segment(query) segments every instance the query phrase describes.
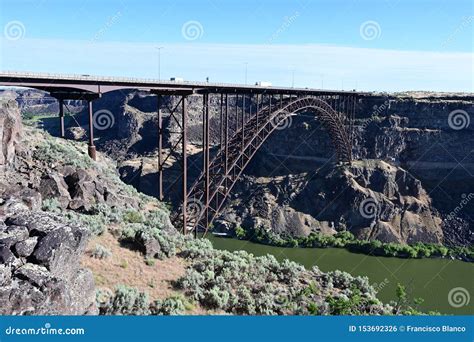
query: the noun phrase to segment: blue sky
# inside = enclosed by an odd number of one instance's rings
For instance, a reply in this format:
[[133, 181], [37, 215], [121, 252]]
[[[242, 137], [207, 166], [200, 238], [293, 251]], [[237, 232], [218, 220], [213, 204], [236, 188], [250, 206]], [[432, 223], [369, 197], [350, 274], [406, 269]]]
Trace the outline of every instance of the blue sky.
[[1, 51], [0, 70], [128, 76], [158, 78], [158, 46], [162, 47], [160, 72], [163, 79], [178, 75], [188, 80], [203, 80], [208, 76], [211, 81], [244, 83], [246, 67], [248, 83], [266, 79], [276, 85], [289, 85], [338, 89], [385, 90], [422, 90], [473, 91], [473, 31], [474, 21], [472, 1], [456, 0], [332, 0], [287, 0], [242, 0], [238, 1], [208, 0], [171, 1], [131, 0], [2, 0], [0, 4]]

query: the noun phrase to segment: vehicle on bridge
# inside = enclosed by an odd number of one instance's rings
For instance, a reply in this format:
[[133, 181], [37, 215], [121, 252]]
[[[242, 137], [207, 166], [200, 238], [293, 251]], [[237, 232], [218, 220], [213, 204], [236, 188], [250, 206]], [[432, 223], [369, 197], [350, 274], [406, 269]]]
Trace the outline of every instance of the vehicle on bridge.
[[267, 87], [271, 87], [272, 85], [272, 83], [267, 81], [259, 81], [255, 83], [256, 86]]

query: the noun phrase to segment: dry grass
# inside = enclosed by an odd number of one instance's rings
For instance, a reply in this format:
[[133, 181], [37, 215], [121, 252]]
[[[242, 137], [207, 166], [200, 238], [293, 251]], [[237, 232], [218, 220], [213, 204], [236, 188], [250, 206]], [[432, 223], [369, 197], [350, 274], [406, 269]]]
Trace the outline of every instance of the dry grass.
[[[182, 292], [173, 288], [172, 282], [184, 275], [187, 264], [184, 259], [176, 257], [168, 258], [163, 260], [153, 259], [151, 263], [147, 264], [145, 258], [139, 251], [135, 251], [121, 246], [115, 237], [107, 230], [103, 235], [91, 239], [81, 261], [83, 267], [89, 268], [93, 272], [96, 284], [96, 288], [108, 288], [112, 290], [118, 285], [125, 285], [136, 288], [149, 294], [150, 302], [159, 299], [163, 299], [170, 296], [177, 295], [183, 295]], [[194, 303], [187, 309], [186, 314], [191, 315], [208, 315], [225, 314], [225, 312], [218, 310], [209, 310], [202, 308], [198, 303]], [[98, 243], [111, 251], [112, 255], [105, 259], [98, 259], [91, 256], [91, 252]]]
[[[88, 247], [82, 259], [82, 265], [92, 271], [95, 277], [96, 287], [101, 288], [109, 288], [113, 290], [117, 285], [121, 284], [137, 288], [148, 293], [151, 300], [160, 299], [177, 294], [177, 291], [173, 289], [172, 282], [184, 275], [186, 264], [183, 259], [176, 257], [163, 260], [153, 259], [149, 266], [140, 251], [135, 251], [122, 247], [115, 237], [107, 231], [104, 234], [89, 241]], [[97, 259], [91, 256], [91, 252], [98, 243], [113, 252], [111, 256], [105, 259]]]

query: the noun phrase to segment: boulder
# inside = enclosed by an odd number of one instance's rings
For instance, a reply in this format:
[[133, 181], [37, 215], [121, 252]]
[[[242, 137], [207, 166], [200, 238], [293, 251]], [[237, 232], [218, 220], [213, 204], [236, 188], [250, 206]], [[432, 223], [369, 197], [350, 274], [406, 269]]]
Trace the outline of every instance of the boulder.
[[0, 102], [0, 168], [7, 168], [12, 166], [13, 164], [16, 153], [20, 145], [21, 134], [22, 130], [21, 116], [19, 114], [18, 106], [14, 100], [15, 99], [5, 98], [2, 92], [2, 98]]
[[15, 247], [15, 252], [18, 257], [27, 257], [32, 254], [38, 241], [38, 237], [34, 236], [23, 241], [16, 243], [14, 247]]
[[28, 238], [28, 229], [24, 226], [22, 226], [12, 225], [7, 227], [2, 231], [0, 231], [0, 244], [4, 245], [9, 247], [20, 241], [22, 241]]
[[161, 250], [161, 246], [158, 240], [148, 234], [144, 233], [139, 233], [136, 238], [136, 240], [140, 247], [146, 258], [159, 258]]
[[86, 228], [69, 224], [65, 219], [58, 215], [42, 212], [31, 212], [27, 211], [8, 218], [0, 223], [3, 241], [0, 245], [0, 315], [75, 315], [98, 314], [95, 304], [95, 287], [93, 275], [90, 271], [80, 267], [79, 261], [84, 251], [87, 238], [89, 234]]
[[53, 198], [58, 200], [60, 207], [64, 209], [67, 208], [71, 199], [70, 195], [68, 191], [68, 187], [64, 180], [60, 175], [56, 173], [52, 173], [43, 177], [41, 180], [39, 190], [44, 200]]
[[7, 264], [5, 265], [13, 264], [16, 259], [14, 255], [11, 251], [9, 246], [1, 244], [0, 245], [0, 264]]

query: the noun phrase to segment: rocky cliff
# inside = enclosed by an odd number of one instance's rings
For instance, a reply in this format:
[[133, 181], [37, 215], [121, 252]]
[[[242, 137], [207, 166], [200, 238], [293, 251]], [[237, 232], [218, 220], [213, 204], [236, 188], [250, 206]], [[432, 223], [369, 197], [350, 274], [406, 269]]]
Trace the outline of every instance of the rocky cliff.
[[320, 232], [326, 234], [333, 234], [339, 231], [349, 231], [360, 239], [369, 240], [375, 239], [385, 242], [413, 243], [420, 242], [443, 243], [442, 219], [436, 210], [432, 207], [430, 198], [421, 185], [420, 181], [401, 168], [379, 160], [355, 161], [352, 165], [340, 165], [321, 169], [315, 172], [270, 178], [261, 177], [256, 180], [248, 176], [230, 200], [230, 204], [226, 209], [221, 220], [217, 221], [216, 228], [222, 230], [240, 226], [248, 228], [262, 227], [271, 233], [298, 236], [306, 236], [313, 232]]
[[[384, 160], [392, 169], [392, 174], [368, 167], [365, 172], [381, 175], [388, 187], [396, 186], [400, 175], [409, 182], [407, 192], [424, 191], [423, 199], [411, 196], [421, 203], [413, 204], [408, 197], [398, 201], [382, 202], [393, 208], [387, 216], [375, 218], [376, 223], [356, 220], [337, 210], [331, 212], [335, 217], [322, 216], [316, 213], [321, 207], [307, 208], [295, 201], [288, 202], [278, 210], [285, 208], [299, 221], [307, 222], [294, 226], [287, 217], [273, 228], [277, 231], [305, 234], [314, 229], [330, 233], [336, 229], [341, 219], [352, 220], [345, 225], [359, 233], [361, 238], [379, 238], [389, 241], [410, 242], [425, 238], [454, 245], [468, 245], [473, 243], [473, 221], [469, 213], [474, 210], [474, 201], [470, 200], [474, 191], [474, 137], [472, 124], [474, 111], [472, 94], [446, 94], [407, 93], [403, 94], [373, 94], [362, 97], [358, 103], [354, 134], [354, 156], [360, 160], [371, 159]], [[252, 212], [256, 221], [268, 219], [266, 214], [262, 217], [249, 206], [239, 211], [235, 203], [245, 200], [247, 195], [261, 188], [260, 183], [279, 184], [281, 177], [289, 182], [288, 189], [300, 187], [300, 180], [316, 175], [322, 179], [331, 174], [326, 167], [334, 164], [334, 151], [327, 134], [313, 113], [302, 113], [294, 118], [285, 130], [276, 131], [261, 148], [245, 172], [246, 177], [235, 189], [228, 211], [220, 218], [222, 223], [229, 217], [247, 216], [246, 212]], [[97, 109], [109, 109], [113, 117], [110, 129], [96, 131], [97, 145], [119, 162], [119, 169], [123, 179], [147, 194], [156, 195], [156, 97], [137, 91], [107, 94], [93, 105]], [[199, 146], [201, 142], [200, 96], [188, 97], [190, 151], [199, 166]], [[165, 97], [161, 108], [164, 116], [165, 148], [176, 142], [176, 136], [172, 133], [177, 127], [177, 122], [167, 114], [177, 103], [177, 99]], [[218, 97], [211, 95], [211, 141], [217, 143], [217, 130]], [[178, 155], [168, 159], [166, 180], [173, 182], [179, 168], [176, 162]], [[331, 198], [330, 188], [317, 189], [306, 180], [308, 198], [316, 197], [323, 193], [326, 198]], [[375, 192], [389, 198], [384, 192], [372, 189], [373, 184], [361, 182], [361, 193]], [[356, 195], [348, 205], [356, 208], [360, 201]], [[85, 127], [86, 121], [77, 114], [77, 122]], [[415, 229], [402, 229], [408, 224], [415, 224]], [[278, 204], [280, 195], [270, 194], [277, 199], [274, 204]], [[178, 197], [170, 196], [167, 200], [178, 201]], [[196, 170], [191, 170], [190, 177], [196, 176]], [[364, 172], [347, 170], [348, 174]], [[230, 113], [236, 105], [232, 101]], [[338, 180], [347, 185], [347, 179]], [[424, 233], [419, 236], [421, 226]], [[365, 222], [365, 229], [360, 225]]]
[[95, 302], [95, 288], [92, 273], [79, 265], [80, 257], [84, 251], [87, 239], [90, 234], [87, 228], [77, 225], [73, 225], [63, 217], [41, 211], [42, 198], [41, 191], [30, 184], [22, 186], [21, 181], [22, 177], [16, 168], [22, 164], [20, 155], [28, 152], [26, 146], [22, 143], [22, 126], [16, 102], [10, 102], [0, 107], [0, 131], [4, 134], [1, 143], [3, 154], [3, 168], [0, 174], [0, 314], [18, 315], [67, 314], [72, 315], [96, 313]]

